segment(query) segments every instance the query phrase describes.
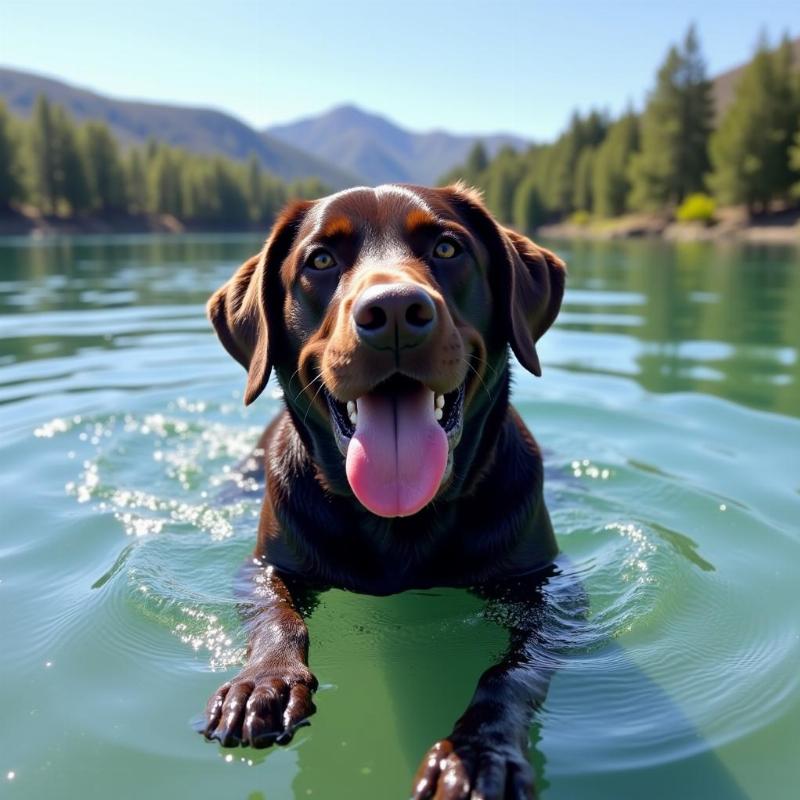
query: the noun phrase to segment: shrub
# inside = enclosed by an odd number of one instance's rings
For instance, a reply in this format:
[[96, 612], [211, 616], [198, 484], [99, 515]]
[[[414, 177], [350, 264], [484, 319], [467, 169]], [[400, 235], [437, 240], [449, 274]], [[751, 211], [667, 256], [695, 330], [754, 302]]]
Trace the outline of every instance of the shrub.
[[688, 196], [677, 210], [676, 215], [677, 219], [682, 222], [700, 222], [707, 225], [713, 221], [716, 209], [716, 204], [713, 198], [703, 193], [696, 193]]
[[584, 210], [578, 210], [570, 215], [569, 220], [572, 224], [583, 227], [589, 224], [591, 220], [591, 216], [589, 212]]

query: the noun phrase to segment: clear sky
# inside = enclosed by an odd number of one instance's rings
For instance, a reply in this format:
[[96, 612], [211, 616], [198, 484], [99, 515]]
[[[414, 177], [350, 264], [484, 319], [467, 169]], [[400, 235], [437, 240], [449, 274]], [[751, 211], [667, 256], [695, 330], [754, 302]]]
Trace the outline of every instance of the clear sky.
[[258, 127], [317, 113], [344, 102], [354, 102], [418, 131], [441, 127], [457, 132], [511, 131], [536, 140], [551, 139], [565, 124], [573, 108], [605, 107], [616, 114], [630, 102], [640, 105], [669, 44], [681, 38], [690, 22], [695, 21], [712, 75], [748, 59], [762, 29], [774, 40], [784, 31], [800, 36], [799, 0], [548, 0], [393, 2], [354, 0], [218, 0], [214, 2], [175, 0], [0, 0], [0, 64], [56, 77], [113, 96], [220, 108]]

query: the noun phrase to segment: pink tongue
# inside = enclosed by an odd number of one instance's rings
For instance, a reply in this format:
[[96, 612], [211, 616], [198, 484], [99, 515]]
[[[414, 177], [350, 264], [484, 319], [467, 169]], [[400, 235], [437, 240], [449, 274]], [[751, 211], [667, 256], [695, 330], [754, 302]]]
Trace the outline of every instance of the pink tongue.
[[447, 464], [448, 446], [446, 434], [434, 417], [434, 392], [421, 386], [418, 391], [397, 397], [368, 394], [357, 399], [357, 424], [346, 454], [346, 472], [351, 488], [360, 502], [373, 513], [387, 517], [409, 516], [420, 510], [432, 500], [439, 488]]

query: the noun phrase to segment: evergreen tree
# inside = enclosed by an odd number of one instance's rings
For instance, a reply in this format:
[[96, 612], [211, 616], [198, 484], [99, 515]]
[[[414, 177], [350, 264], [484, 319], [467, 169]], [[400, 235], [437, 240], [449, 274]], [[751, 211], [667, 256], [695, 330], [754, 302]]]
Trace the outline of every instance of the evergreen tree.
[[[578, 113], [573, 114], [568, 128], [546, 152], [545, 161], [540, 177], [540, 186], [543, 199], [547, 208], [554, 214], [565, 215], [575, 210], [576, 180], [579, 161], [584, 150], [593, 148], [599, 145], [605, 136], [608, 125], [605, 115], [592, 110], [585, 119]], [[584, 195], [591, 192], [588, 182], [584, 180]]]
[[77, 130], [72, 120], [61, 105], [52, 108], [52, 116], [56, 155], [54, 183], [58, 203], [65, 202], [72, 213], [82, 213], [91, 209], [91, 194], [84, 162], [79, 145]]
[[147, 175], [144, 157], [140, 149], [132, 149], [128, 155], [125, 166], [125, 180], [127, 188], [128, 210], [132, 213], [141, 214], [147, 211]]
[[596, 152], [593, 166], [592, 185], [593, 211], [597, 216], [605, 218], [621, 215], [627, 211], [627, 199], [630, 193], [629, 171], [631, 159], [638, 149], [639, 139], [639, 123], [635, 114], [631, 110], [610, 127], [607, 137]]
[[734, 97], [711, 141], [711, 153], [714, 169], [709, 182], [720, 203], [744, 203], [750, 212], [767, 210], [770, 200], [786, 196], [798, 172], [790, 163], [790, 149], [798, 124], [798, 100], [793, 71], [791, 43], [786, 39], [774, 53], [763, 38], [754, 57], [745, 69], [736, 87]]
[[708, 139], [712, 125], [713, 107], [711, 84], [707, 79], [705, 65], [695, 30], [691, 26], [681, 49], [671, 47], [658, 73], [656, 86], [649, 99], [641, 120], [641, 150], [631, 162], [632, 204], [639, 208], [659, 208], [680, 203], [687, 194], [702, 190], [708, 165]]
[[246, 190], [248, 202], [248, 215], [250, 219], [256, 222], [264, 221], [267, 216], [265, 213], [265, 207], [266, 189], [262, 167], [255, 153], [251, 153], [247, 165], [247, 185]]
[[572, 204], [575, 210], [591, 212], [594, 208], [593, 195], [593, 172], [596, 149], [590, 146], [586, 146], [581, 151], [576, 164], [574, 180]]
[[148, 167], [148, 204], [151, 212], [159, 214], [170, 214], [182, 219], [184, 212], [184, 188], [181, 171], [182, 161], [179, 153], [166, 146], [154, 146], [148, 145], [148, 150], [151, 155]]
[[[790, 167], [794, 171], [795, 175], [800, 177], [800, 119], [797, 120], [797, 133], [795, 136], [794, 142], [789, 152]], [[795, 199], [800, 199], [800, 180], [797, 180], [793, 185], [791, 190], [792, 194]]]
[[534, 174], [529, 174], [517, 187], [514, 197], [513, 212], [513, 223], [515, 228], [521, 232], [529, 234], [546, 221], [546, 215], [540, 194], [537, 180]]
[[230, 161], [217, 157], [212, 161], [213, 177], [212, 191], [216, 201], [217, 209], [216, 220], [227, 225], [247, 223], [249, 217], [249, 207], [243, 171], [235, 169], [240, 165], [234, 166]]
[[21, 201], [23, 194], [23, 188], [21, 171], [22, 167], [20, 157], [19, 143], [12, 124], [12, 119], [8, 113], [4, 103], [0, 100], [0, 212], [7, 211], [13, 202]]
[[510, 223], [513, 217], [513, 210], [514, 194], [521, 177], [519, 158], [516, 152], [510, 147], [503, 147], [486, 172], [486, 181], [485, 196], [487, 205], [501, 222]]
[[485, 178], [485, 173], [490, 162], [484, 144], [477, 140], [468, 153], [465, 162], [441, 176], [438, 182], [442, 186], [451, 184], [461, 180], [472, 186], [481, 186]]
[[126, 210], [127, 203], [124, 172], [116, 141], [105, 123], [99, 122], [89, 122], [84, 127], [82, 133], [82, 146], [89, 188], [91, 208], [103, 214], [120, 213]]
[[34, 202], [43, 213], [50, 214], [55, 213], [58, 201], [57, 152], [57, 140], [50, 101], [43, 95], [39, 95], [35, 103], [30, 132], [30, 161], [32, 170], [31, 181]]
[[463, 172], [463, 178], [469, 185], [477, 185], [480, 181], [489, 164], [489, 159], [483, 142], [477, 141], [472, 147], [467, 156]]

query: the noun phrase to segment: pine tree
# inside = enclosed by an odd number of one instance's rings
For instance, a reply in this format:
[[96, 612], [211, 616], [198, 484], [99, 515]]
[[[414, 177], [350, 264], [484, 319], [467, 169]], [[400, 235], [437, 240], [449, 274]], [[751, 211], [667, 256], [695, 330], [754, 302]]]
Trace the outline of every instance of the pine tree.
[[619, 216], [627, 211], [627, 199], [630, 193], [629, 171], [631, 159], [638, 149], [639, 139], [639, 120], [633, 112], [629, 111], [610, 127], [607, 137], [596, 152], [593, 167], [592, 185], [593, 211], [597, 216], [605, 218]]
[[593, 172], [596, 148], [587, 145], [581, 151], [576, 164], [574, 180], [572, 204], [575, 210], [591, 212], [594, 208], [593, 195]]
[[151, 155], [148, 167], [148, 192], [149, 200], [148, 204], [151, 211], [158, 214], [170, 214], [180, 219], [184, 216], [184, 188], [182, 178], [182, 159], [180, 153], [166, 146], [154, 146], [148, 143], [148, 150]]
[[23, 196], [22, 171], [19, 143], [12, 125], [12, 120], [6, 109], [5, 104], [0, 100], [0, 212], [8, 211], [12, 203], [20, 201]]
[[90, 204], [92, 209], [102, 214], [121, 213], [127, 208], [124, 172], [116, 141], [105, 123], [99, 122], [89, 122], [84, 127], [82, 133], [82, 147], [90, 194]]
[[30, 139], [30, 157], [32, 172], [32, 186], [34, 202], [43, 213], [51, 214], [56, 211], [58, 199], [57, 152], [57, 136], [55, 131], [52, 110], [48, 99], [43, 95], [39, 95], [36, 101], [31, 124]]
[[522, 176], [517, 153], [511, 147], [504, 147], [498, 154], [485, 173], [485, 196], [488, 207], [501, 222], [510, 223], [513, 217], [513, 204], [515, 191]]
[[91, 210], [91, 194], [85, 165], [78, 139], [78, 133], [72, 120], [61, 105], [52, 108], [52, 116], [56, 155], [56, 168], [54, 183], [58, 203], [65, 202], [70, 213], [82, 213]]
[[521, 232], [528, 234], [533, 232], [537, 227], [546, 221], [545, 209], [541, 199], [537, 180], [534, 174], [529, 174], [522, 181], [517, 188], [514, 196], [513, 211], [513, 223], [515, 228]]
[[248, 202], [248, 215], [251, 220], [255, 222], [264, 222], [269, 216], [265, 213], [266, 189], [263, 172], [260, 162], [255, 153], [251, 153], [247, 165], [247, 185], [246, 190]]
[[713, 107], [710, 82], [706, 79], [706, 71], [695, 30], [691, 26], [681, 49], [671, 47], [665, 61], [659, 70], [655, 89], [651, 94], [641, 120], [641, 150], [631, 162], [632, 204], [639, 209], [658, 208], [678, 204], [690, 193], [702, 190], [704, 183], [704, 176], [708, 168], [708, 139], [712, 125]]
[[472, 186], [483, 186], [486, 177], [485, 173], [490, 162], [483, 142], [477, 140], [468, 153], [464, 163], [450, 170], [441, 176], [438, 182], [440, 186], [448, 185], [460, 180]]
[[464, 167], [463, 179], [470, 184], [478, 184], [489, 163], [489, 159], [483, 142], [477, 141], [472, 147], [467, 156]]
[[132, 149], [129, 154], [125, 166], [125, 180], [127, 189], [128, 209], [131, 213], [138, 214], [146, 213], [147, 207], [147, 176], [145, 162], [142, 152], [138, 149]]
[[790, 165], [790, 149], [798, 124], [798, 101], [793, 70], [791, 44], [786, 38], [776, 51], [771, 51], [766, 40], [762, 39], [754, 57], [745, 69], [736, 87], [734, 97], [711, 141], [711, 154], [714, 168], [709, 182], [718, 200], [724, 203], [744, 203], [750, 213], [766, 210], [773, 199], [786, 197], [799, 171]]
[[798, 179], [793, 185], [791, 189], [792, 196], [796, 199], [800, 199], [800, 118], [797, 122], [798, 131], [795, 136], [794, 142], [789, 152], [789, 157], [790, 167]]

